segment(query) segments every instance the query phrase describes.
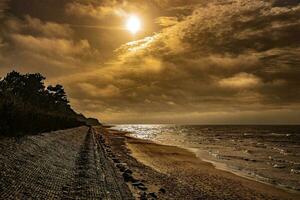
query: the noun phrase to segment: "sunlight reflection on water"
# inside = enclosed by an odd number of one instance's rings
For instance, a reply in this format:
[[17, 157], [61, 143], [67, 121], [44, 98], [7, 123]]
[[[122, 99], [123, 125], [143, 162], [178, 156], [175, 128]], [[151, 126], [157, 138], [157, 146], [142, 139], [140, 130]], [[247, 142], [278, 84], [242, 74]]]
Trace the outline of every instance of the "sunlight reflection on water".
[[300, 126], [220, 126], [190, 125], [118, 125], [112, 128], [115, 129], [130, 132], [130, 135], [137, 138], [151, 140], [158, 143], [166, 145], [173, 145], [192, 150], [201, 159], [216, 163], [225, 164], [227, 168], [236, 173], [241, 173], [249, 177], [262, 181], [292, 189], [300, 190]]

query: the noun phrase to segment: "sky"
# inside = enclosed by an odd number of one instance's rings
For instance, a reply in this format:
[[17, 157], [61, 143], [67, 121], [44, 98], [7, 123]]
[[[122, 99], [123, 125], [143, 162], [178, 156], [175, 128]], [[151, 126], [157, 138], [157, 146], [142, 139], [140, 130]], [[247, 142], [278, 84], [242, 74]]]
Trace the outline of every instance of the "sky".
[[[40, 72], [47, 77], [47, 84], [63, 84], [74, 109], [90, 117], [96, 117], [104, 123], [154, 123], [207, 124], [300, 124], [300, 0], [151, 0], [145, 1], [133, 0], [0, 0], [0, 77], [13, 70], [28, 73]], [[126, 21], [133, 15], [141, 20], [141, 30], [134, 35], [126, 29]]]

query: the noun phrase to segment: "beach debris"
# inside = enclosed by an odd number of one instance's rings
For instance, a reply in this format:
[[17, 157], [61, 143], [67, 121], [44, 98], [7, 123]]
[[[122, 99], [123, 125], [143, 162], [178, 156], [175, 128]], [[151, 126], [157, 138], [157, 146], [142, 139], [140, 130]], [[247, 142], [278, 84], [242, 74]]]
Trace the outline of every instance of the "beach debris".
[[108, 153], [112, 153], [111, 149], [109, 148], [111, 147], [106, 147], [106, 152]]
[[291, 169], [290, 172], [294, 174], [300, 174], [300, 170], [295, 169]]
[[113, 162], [118, 163], [120, 163], [120, 160], [116, 158], [112, 158]]
[[137, 186], [142, 185], [144, 184], [139, 181], [136, 181], [132, 183], [133, 186]]
[[248, 158], [244, 158], [245, 161], [257, 162], [257, 160], [255, 159]]
[[139, 189], [144, 191], [148, 189], [143, 183], [138, 180], [134, 180], [133, 182], [132, 180], [132, 184], [133, 186], [138, 188]]
[[138, 185], [137, 188], [141, 190], [146, 191], [148, 188], [142, 184], [140, 185]]
[[127, 168], [127, 164], [125, 163], [117, 163], [116, 166], [121, 172], [125, 172], [125, 171]]
[[274, 163], [273, 168], [276, 168], [281, 169], [287, 167], [284, 165], [279, 164], [275, 164]]
[[159, 192], [165, 194], [166, 192], [167, 191], [163, 188], [161, 188], [160, 187]]
[[135, 180], [132, 175], [132, 174], [124, 172], [122, 175], [124, 179], [125, 182], [131, 182], [129, 181], [133, 182]]
[[126, 169], [125, 172], [126, 173], [132, 174], [133, 173], [132, 170], [128, 169]]
[[132, 176], [133, 171], [132, 173], [132, 170], [129, 169], [125, 166], [127, 166], [126, 163], [118, 163], [117, 166], [123, 174], [122, 175], [125, 181], [127, 182], [131, 181], [132, 182], [138, 181]]
[[157, 199], [157, 196], [155, 192], [152, 192], [148, 194], [151, 198]]
[[268, 159], [273, 160], [275, 159], [271, 156], [268, 156]]
[[145, 192], [141, 192], [140, 195], [140, 200], [147, 200], [147, 193]]
[[247, 149], [242, 152], [249, 154], [253, 153], [254, 152], [248, 149]]

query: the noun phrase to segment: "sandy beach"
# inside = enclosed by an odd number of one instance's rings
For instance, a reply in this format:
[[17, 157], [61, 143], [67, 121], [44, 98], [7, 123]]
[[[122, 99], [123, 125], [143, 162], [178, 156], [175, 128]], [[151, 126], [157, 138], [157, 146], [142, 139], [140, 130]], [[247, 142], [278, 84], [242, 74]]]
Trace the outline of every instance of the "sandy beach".
[[[129, 136], [124, 132], [112, 130], [106, 129], [104, 131], [107, 144], [111, 146], [112, 150], [121, 161], [127, 164], [129, 168], [133, 171], [133, 176], [142, 181], [147, 188], [147, 193], [155, 193], [159, 199], [300, 199], [299, 193], [281, 189], [270, 185], [247, 179], [229, 172], [216, 169], [211, 163], [205, 162], [198, 158], [191, 152], [187, 150], [173, 146], [167, 146], [154, 143], [150, 141], [138, 139]], [[131, 190], [138, 196], [139, 192], [134, 186], [130, 186]]]
[[133, 199], [149, 200], [162, 199], [186, 200], [209, 199], [276, 199], [280, 200], [288, 199], [295, 200], [300, 198], [299, 193], [295, 193], [241, 177], [229, 172], [216, 169], [213, 165], [198, 158], [191, 151], [173, 146], [160, 145], [147, 140], [137, 139], [129, 136], [128, 133], [109, 129], [101, 126], [91, 128], [85, 126], [76, 128], [18, 138], [0, 138], [0, 145], [0, 170], [0, 199], [7, 199], [122, 199], [126, 200]]

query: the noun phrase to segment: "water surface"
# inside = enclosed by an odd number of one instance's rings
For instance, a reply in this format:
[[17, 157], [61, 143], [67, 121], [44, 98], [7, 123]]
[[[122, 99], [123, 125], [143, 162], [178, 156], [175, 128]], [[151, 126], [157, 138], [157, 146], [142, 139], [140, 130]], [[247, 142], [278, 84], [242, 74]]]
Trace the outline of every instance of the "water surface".
[[230, 125], [116, 125], [114, 129], [130, 132], [130, 135], [134, 137], [151, 140], [160, 144], [177, 146], [191, 150], [201, 159], [214, 163], [217, 167], [260, 181], [286, 188], [300, 191], [300, 126], [282, 126]]

